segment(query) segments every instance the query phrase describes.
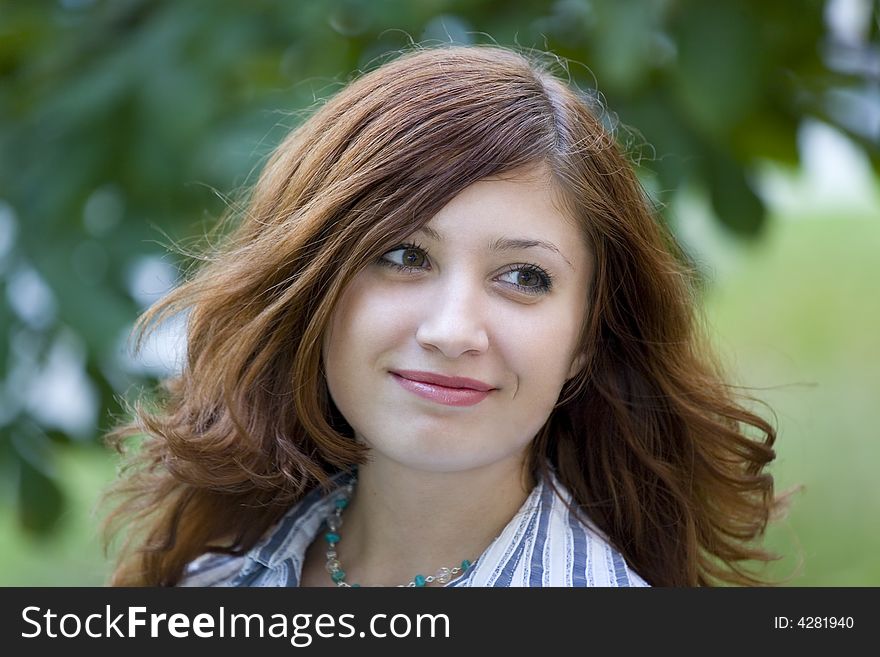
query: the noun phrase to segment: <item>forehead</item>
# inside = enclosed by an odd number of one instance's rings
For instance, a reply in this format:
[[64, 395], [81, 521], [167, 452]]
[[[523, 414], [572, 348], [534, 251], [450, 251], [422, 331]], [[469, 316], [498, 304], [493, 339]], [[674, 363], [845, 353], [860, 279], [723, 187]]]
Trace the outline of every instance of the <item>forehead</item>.
[[467, 187], [448, 203], [419, 231], [431, 239], [449, 241], [461, 240], [467, 242], [478, 240], [497, 247], [500, 239], [509, 245], [517, 240], [551, 243], [563, 251], [574, 249], [585, 241], [582, 226], [565, 211], [561, 198], [562, 192], [553, 181], [548, 168], [540, 166], [485, 178]]

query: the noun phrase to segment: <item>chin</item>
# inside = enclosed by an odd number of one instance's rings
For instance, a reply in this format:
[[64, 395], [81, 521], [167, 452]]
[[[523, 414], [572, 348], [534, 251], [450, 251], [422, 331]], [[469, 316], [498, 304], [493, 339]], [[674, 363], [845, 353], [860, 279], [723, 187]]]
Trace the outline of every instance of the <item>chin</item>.
[[470, 453], [464, 452], [460, 449], [452, 450], [435, 450], [425, 449], [420, 451], [418, 457], [413, 458], [413, 452], [409, 451], [405, 454], [396, 455], [400, 458], [388, 455], [402, 465], [410, 469], [434, 473], [446, 473], [465, 472], [493, 466], [515, 459], [518, 455], [505, 453], [495, 454], [488, 454], [484, 451], [477, 453]]

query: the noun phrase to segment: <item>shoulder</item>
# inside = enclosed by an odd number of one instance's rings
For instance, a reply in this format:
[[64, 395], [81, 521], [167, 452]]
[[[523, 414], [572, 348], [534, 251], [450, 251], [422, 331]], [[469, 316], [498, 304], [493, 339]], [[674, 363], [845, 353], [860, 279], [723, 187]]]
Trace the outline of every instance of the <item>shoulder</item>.
[[[182, 579], [177, 584], [182, 587], [274, 587], [297, 586], [306, 550], [320, 530], [328, 508], [334, 501], [332, 494], [316, 487], [291, 507], [278, 523], [273, 526], [256, 545], [243, 555], [234, 555], [215, 553], [206, 553], [192, 561], [185, 567]], [[331, 479], [334, 486], [341, 484], [347, 475], [339, 474]]]
[[520, 510], [474, 565], [468, 576], [455, 585], [462, 586], [524, 587], [644, 587], [650, 585], [633, 570], [620, 553], [602, 533], [583, 514], [575, 512], [571, 495], [551, 471], [550, 478], [539, 481]]
[[185, 567], [182, 579], [178, 582], [177, 586], [184, 587], [196, 587], [229, 586], [235, 577], [239, 575], [245, 562], [245, 557], [214, 553], [206, 553], [191, 562]]
[[559, 493], [545, 491], [545, 496], [552, 499], [552, 509], [553, 523], [565, 540], [557, 540], [557, 552], [563, 552], [569, 557], [571, 565], [570, 586], [629, 587], [648, 587], [649, 585], [630, 565], [605, 534], [583, 512], [578, 510], [571, 494], [558, 479], [553, 479]]

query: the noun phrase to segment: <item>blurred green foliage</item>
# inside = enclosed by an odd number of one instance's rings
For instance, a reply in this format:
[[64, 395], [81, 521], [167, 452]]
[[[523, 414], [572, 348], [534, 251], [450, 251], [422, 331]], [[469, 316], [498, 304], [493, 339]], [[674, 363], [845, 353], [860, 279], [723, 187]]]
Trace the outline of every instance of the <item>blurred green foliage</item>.
[[[567, 60], [571, 77], [584, 89], [600, 92], [611, 111], [605, 117], [639, 165], [647, 186], [662, 204], [683, 184], [706, 190], [718, 220], [735, 236], [759, 238], [766, 218], [749, 173], [758, 160], [797, 163], [796, 130], [804, 117], [817, 117], [835, 126], [864, 148], [876, 168], [880, 161], [879, 128], [853, 109], [872, 82], [870, 69], [857, 58], [878, 48], [878, 3], [869, 4], [868, 30], [860, 43], [842, 43], [831, 34], [823, 18], [825, 3], [812, 0], [577, 0], [279, 1], [64, 0], [62, 2], [0, 2], [0, 287], [0, 485], [5, 498], [17, 500], [18, 526], [34, 535], [48, 535], [64, 512], [69, 493], [60, 486], [55, 462], [60, 445], [86, 449], [120, 414], [119, 396], [158, 373], [131, 363], [123, 354], [123, 341], [137, 314], [165, 288], [149, 264], [162, 263], [165, 235], [178, 242], [197, 237], [224, 209], [226, 195], [252, 182], [260, 163], [309, 106], [339, 89], [355, 71], [369, 69], [409, 43], [497, 43], [551, 51]], [[55, 383], [64, 372], [67, 388]]]

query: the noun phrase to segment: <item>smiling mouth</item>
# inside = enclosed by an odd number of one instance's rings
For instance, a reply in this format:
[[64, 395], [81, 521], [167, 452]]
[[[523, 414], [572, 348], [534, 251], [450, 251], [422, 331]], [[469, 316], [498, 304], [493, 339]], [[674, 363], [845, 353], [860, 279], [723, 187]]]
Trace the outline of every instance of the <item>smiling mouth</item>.
[[394, 372], [390, 372], [393, 378], [405, 389], [422, 398], [447, 406], [471, 406], [483, 401], [493, 390], [476, 390], [472, 388], [463, 388], [443, 386], [439, 384], [409, 379]]
[[467, 377], [459, 376], [450, 376], [429, 371], [411, 370], [388, 370], [392, 373], [413, 381], [426, 383], [447, 388], [458, 389], [471, 389], [479, 391], [491, 391], [494, 387], [480, 380]]

